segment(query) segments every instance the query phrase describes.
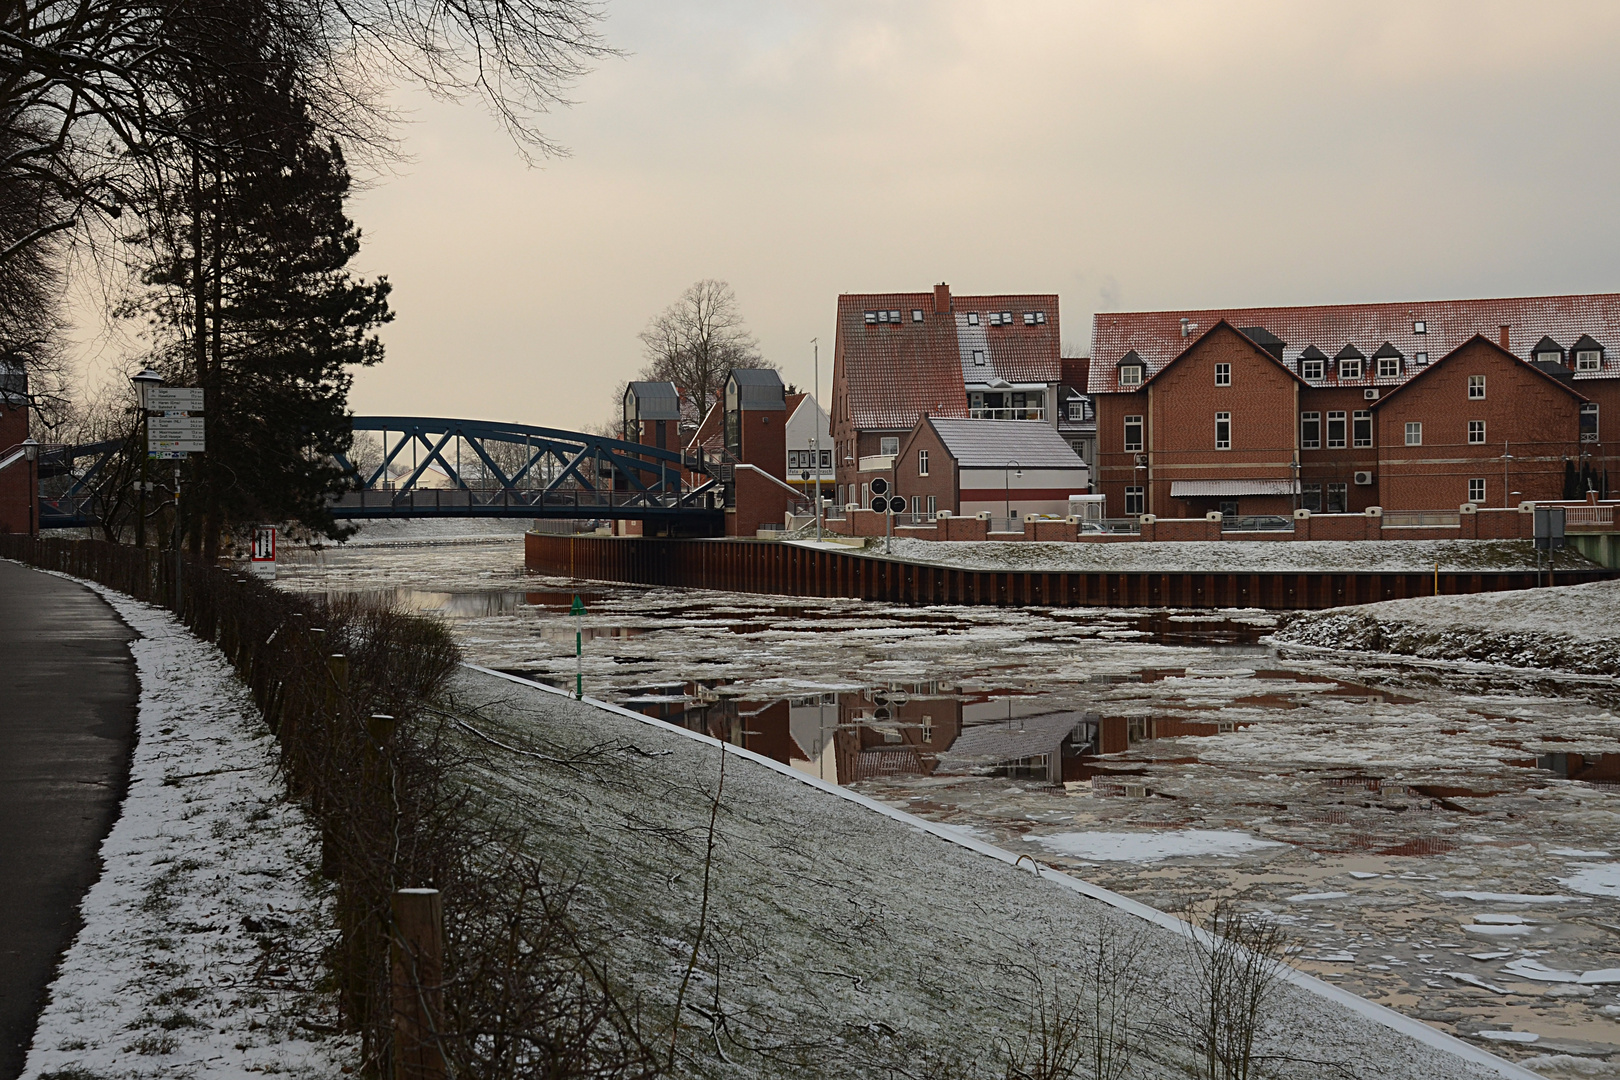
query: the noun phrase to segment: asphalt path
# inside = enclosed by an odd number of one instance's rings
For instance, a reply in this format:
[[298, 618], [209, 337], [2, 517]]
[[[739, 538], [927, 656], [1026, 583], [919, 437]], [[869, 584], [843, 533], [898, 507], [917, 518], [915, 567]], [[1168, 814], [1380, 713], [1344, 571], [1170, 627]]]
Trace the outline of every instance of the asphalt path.
[[0, 934], [0, 1080], [20, 1075], [38, 1016], [59, 959], [80, 926], [77, 904], [100, 873], [98, 850], [116, 817], [127, 783], [139, 688], [128, 644], [135, 635], [100, 597], [77, 583], [0, 560], [0, 882], [5, 882], [4, 932]]

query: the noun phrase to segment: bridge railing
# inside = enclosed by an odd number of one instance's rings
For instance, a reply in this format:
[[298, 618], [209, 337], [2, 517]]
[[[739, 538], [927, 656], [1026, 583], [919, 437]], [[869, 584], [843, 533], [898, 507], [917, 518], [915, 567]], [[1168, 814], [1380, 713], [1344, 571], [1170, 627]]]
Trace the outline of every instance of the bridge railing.
[[694, 504], [690, 493], [598, 490], [579, 488], [558, 490], [466, 487], [462, 488], [414, 488], [403, 491], [364, 489], [346, 492], [330, 505], [337, 517], [353, 517], [394, 513], [442, 513], [448, 515], [505, 510], [513, 515], [574, 510], [579, 512], [636, 509], [663, 511], [709, 508], [705, 499]]

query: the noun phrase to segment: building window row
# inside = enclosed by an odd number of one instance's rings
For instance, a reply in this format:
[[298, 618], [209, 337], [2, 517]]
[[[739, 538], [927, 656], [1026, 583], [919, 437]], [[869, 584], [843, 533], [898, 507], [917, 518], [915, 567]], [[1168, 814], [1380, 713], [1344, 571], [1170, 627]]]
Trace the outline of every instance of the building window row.
[[[1358, 410], [1349, 415], [1344, 411], [1331, 411], [1326, 414], [1326, 447], [1330, 449], [1341, 449], [1347, 446], [1347, 438], [1354, 447], [1372, 447], [1372, 418], [1369, 410]], [[1322, 449], [1324, 435], [1322, 413], [1313, 411], [1300, 413], [1300, 449]]]
[[[866, 324], [898, 324], [902, 322], [901, 312], [897, 310], [882, 310], [872, 311], [864, 312], [864, 320]], [[913, 316], [920, 316], [921, 311], [914, 311]], [[914, 321], [920, 322], [921, 318], [915, 318]]]
[[[792, 470], [817, 469], [816, 460], [818, 452], [814, 450], [805, 450], [801, 451], [789, 450], [788, 455], [788, 468]], [[832, 450], [819, 450], [820, 469], [830, 469], [832, 465]]]
[[1301, 507], [1314, 513], [1346, 513], [1348, 504], [1348, 484], [1341, 482], [1307, 482], [1301, 484]]

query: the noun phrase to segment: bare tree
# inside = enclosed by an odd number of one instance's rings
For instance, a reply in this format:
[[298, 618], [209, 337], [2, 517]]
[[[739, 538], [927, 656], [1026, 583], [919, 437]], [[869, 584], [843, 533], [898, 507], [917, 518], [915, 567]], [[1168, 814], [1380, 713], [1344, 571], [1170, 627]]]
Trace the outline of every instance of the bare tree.
[[692, 422], [700, 422], [712, 402], [721, 394], [726, 373], [733, 367], [775, 367], [761, 356], [755, 337], [746, 329], [733, 289], [725, 282], [706, 278], [689, 286], [677, 300], [652, 320], [640, 334], [648, 362], [641, 375], [646, 380], [671, 381], [683, 391], [683, 407], [693, 410]]
[[1201, 1080], [1250, 1080], [1265, 1074], [1265, 1066], [1273, 1060], [1256, 1047], [1269, 1025], [1272, 1001], [1284, 974], [1285, 938], [1276, 923], [1240, 912], [1231, 899], [1220, 899], [1205, 907], [1189, 901], [1183, 917], [1192, 925], [1186, 953], [1195, 992], [1182, 1012], [1183, 1037], [1194, 1075]]

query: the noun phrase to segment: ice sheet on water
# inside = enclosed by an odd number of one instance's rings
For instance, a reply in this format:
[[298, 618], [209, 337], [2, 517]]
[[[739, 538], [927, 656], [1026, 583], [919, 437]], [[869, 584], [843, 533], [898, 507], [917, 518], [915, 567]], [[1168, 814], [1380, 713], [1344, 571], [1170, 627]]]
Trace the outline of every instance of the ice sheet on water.
[[1290, 902], [1303, 902], [1331, 900], [1344, 898], [1350, 895], [1348, 892], [1338, 891], [1298, 894], [1285, 898]]
[[[1458, 891], [1440, 891], [1437, 895], [1449, 899], [1464, 899], [1478, 902], [1501, 903], [1522, 903], [1526, 904], [1551, 903], [1588, 902], [1581, 898], [1558, 894], [1537, 894]], [[1489, 916], [1479, 916], [1476, 921], [1491, 921]]]
[[1578, 983], [1581, 977], [1579, 973], [1552, 968], [1533, 959], [1524, 958], [1510, 962], [1502, 967], [1502, 971], [1533, 981], [1556, 983]]
[[1180, 857], [1234, 857], [1265, 848], [1287, 846], [1280, 842], [1261, 839], [1240, 831], [1185, 829], [1159, 832], [1075, 832], [1028, 837], [1034, 842], [1051, 850], [1074, 857], [1104, 861], [1126, 861], [1147, 862]]
[[1565, 878], [1557, 878], [1558, 883], [1580, 893], [1603, 897], [1620, 897], [1620, 863], [1583, 864], [1572, 876]]
[[1608, 858], [1611, 852], [1605, 850], [1586, 850], [1567, 848], [1550, 849], [1549, 854], [1557, 856], [1579, 858]]

